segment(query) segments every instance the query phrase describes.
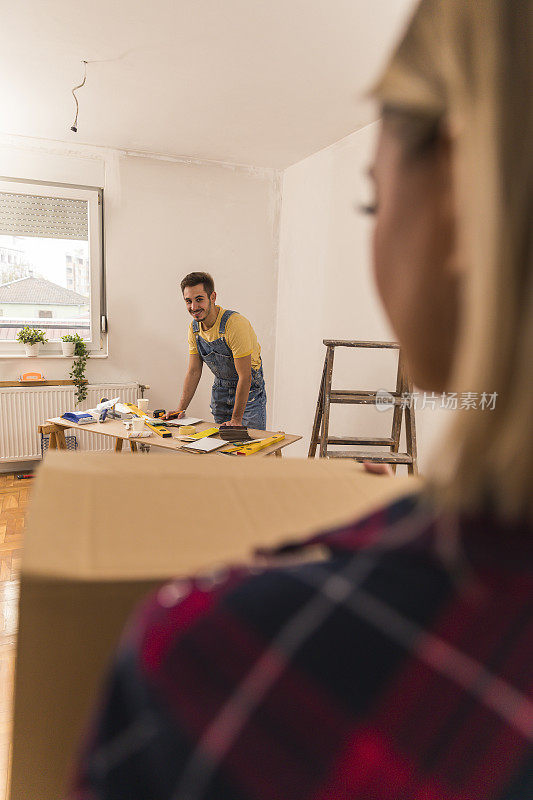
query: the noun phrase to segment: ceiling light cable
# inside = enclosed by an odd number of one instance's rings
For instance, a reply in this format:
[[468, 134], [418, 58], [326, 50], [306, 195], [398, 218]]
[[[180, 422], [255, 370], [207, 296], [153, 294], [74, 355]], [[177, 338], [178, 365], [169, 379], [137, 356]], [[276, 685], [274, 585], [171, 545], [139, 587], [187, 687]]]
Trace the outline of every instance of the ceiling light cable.
[[84, 68], [84, 74], [83, 81], [72, 89], [72, 94], [76, 104], [76, 113], [74, 122], [70, 129], [70, 130], [77, 134], [77, 124], [79, 108], [79, 104], [75, 92], [84, 86], [87, 78], [87, 64], [109, 63], [121, 60], [127, 57], [141, 48], [132, 48], [117, 56], [111, 58], [101, 59], [83, 60]]
[[71, 127], [71, 131], [77, 133], [77, 124], [79, 108], [79, 104], [75, 92], [79, 89], [83, 87], [86, 81], [87, 73], [87, 64], [88, 62], [84, 60], [82, 63], [84, 64], [84, 75], [82, 83], [76, 86], [72, 90], [72, 94], [74, 98], [76, 105], [76, 113], [74, 122]]

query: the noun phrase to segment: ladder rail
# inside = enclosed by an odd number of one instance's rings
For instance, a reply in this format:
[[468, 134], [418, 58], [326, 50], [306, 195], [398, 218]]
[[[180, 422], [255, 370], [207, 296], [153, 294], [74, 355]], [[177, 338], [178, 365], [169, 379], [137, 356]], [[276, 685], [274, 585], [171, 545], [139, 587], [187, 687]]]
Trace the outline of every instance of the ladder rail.
[[316, 454], [316, 449], [318, 444], [323, 411], [323, 404], [325, 384], [326, 374], [326, 359], [324, 363], [320, 385], [312, 432], [308, 454], [308, 458], [314, 458]]
[[[399, 449], [403, 409], [400, 404], [394, 406], [391, 434], [393, 441], [390, 449], [392, 453], [398, 453]], [[396, 387], [396, 395], [401, 396], [404, 389], [405, 378], [405, 374], [403, 358], [401, 351], [399, 351], [398, 358], [397, 380]], [[396, 473], [396, 465], [392, 465], [392, 469], [394, 474]]]
[[[418, 475], [417, 449], [416, 432], [414, 409], [412, 409], [410, 403], [405, 403], [405, 410], [406, 432], [406, 439], [407, 451], [412, 455], [412, 463], [408, 469], [409, 474]], [[406, 383], [408, 392], [410, 397], [412, 396], [413, 388], [412, 380], [408, 379]]]
[[320, 442], [319, 457], [326, 457], [327, 443], [329, 427], [330, 405], [332, 376], [334, 357], [334, 346], [328, 346], [326, 354], [325, 371], [324, 396], [324, 402], [322, 422], [322, 433]]

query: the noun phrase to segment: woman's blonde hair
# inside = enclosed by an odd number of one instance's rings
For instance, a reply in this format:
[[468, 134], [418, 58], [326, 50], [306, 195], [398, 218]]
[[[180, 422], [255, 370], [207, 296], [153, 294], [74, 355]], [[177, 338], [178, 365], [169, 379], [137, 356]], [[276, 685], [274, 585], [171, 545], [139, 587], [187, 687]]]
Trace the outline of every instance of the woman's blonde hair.
[[422, 0], [393, 56], [373, 92], [385, 109], [402, 118], [404, 130], [412, 119], [413, 137], [440, 124], [448, 130], [453, 142], [458, 244], [462, 276], [462, 318], [450, 390], [477, 393], [478, 404], [484, 392], [490, 408], [492, 393], [498, 393], [494, 409], [458, 411], [450, 446], [435, 466], [442, 492], [458, 507], [469, 510], [492, 505], [503, 517], [533, 516], [533, 76], [533, 4], [528, 0]]

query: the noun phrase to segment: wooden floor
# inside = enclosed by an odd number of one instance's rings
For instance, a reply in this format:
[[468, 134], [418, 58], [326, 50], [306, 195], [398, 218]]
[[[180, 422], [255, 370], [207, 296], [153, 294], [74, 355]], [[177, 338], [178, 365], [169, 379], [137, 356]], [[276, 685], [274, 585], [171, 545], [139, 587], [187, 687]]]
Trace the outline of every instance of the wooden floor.
[[17, 609], [21, 555], [25, 515], [31, 480], [17, 480], [14, 474], [0, 474], [0, 800], [7, 798], [7, 786], [9, 770], [11, 743], [11, 714], [17, 623]]

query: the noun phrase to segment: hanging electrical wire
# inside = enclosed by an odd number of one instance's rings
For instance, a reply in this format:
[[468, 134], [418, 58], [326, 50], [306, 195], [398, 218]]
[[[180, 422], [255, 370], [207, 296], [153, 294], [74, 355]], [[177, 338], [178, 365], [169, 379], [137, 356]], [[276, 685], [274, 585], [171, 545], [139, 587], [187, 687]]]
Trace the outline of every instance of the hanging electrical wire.
[[84, 74], [83, 81], [72, 89], [72, 94], [76, 104], [76, 113], [74, 122], [70, 129], [70, 130], [77, 134], [77, 125], [79, 109], [79, 103], [76, 95], [76, 91], [85, 85], [87, 77], [87, 64], [92, 64], [111, 63], [124, 59], [141, 48], [137, 47], [138, 48], [131, 48], [120, 55], [109, 58], [99, 59], [83, 60], [84, 68]]
[[79, 104], [75, 92], [79, 89], [83, 87], [86, 81], [87, 73], [87, 64], [88, 62], [84, 60], [82, 63], [84, 64], [84, 75], [82, 83], [76, 86], [72, 90], [72, 94], [74, 98], [76, 105], [76, 113], [74, 122], [71, 127], [71, 131], [77, 133], [77, 124], [79, 109]]

